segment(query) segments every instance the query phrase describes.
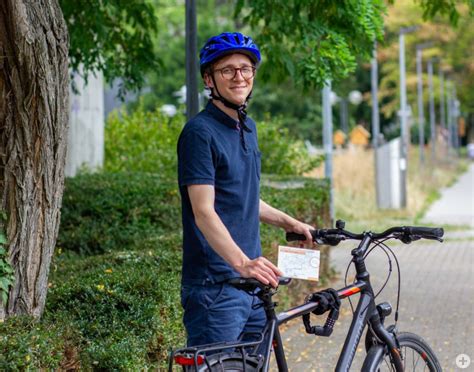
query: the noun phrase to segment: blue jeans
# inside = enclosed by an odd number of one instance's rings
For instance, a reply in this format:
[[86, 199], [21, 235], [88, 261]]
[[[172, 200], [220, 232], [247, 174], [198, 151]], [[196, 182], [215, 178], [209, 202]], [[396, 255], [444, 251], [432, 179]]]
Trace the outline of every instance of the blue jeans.
[[252, 306], [262, 302], [256, 297], [225, 283], [218, 284], [198, 285], [183, 285], [181, 291], [181, 301], [184, 311], [183, 321], [188, 335], [187, 346], [193, 346], [225, 341], [235, 341], [245, 332], [261, 332], [266, 322], [266, 318], [263, 306], [252, 310]]

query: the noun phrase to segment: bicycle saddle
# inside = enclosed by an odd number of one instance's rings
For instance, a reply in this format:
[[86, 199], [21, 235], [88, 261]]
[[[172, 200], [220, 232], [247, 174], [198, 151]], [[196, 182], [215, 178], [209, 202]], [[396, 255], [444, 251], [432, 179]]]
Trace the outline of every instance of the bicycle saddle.
[[[245, 278], [240, 277], [236, 278], [228, 279], [228, 283], [234, 286], [239, 289], [246, 291], [251, 292], [258, 288], [262, 290], [267, 290], [272, 288], [271, 286], [264, 284], [258, 280], [253, 278]], [[291, 282], [291, 278], [279, 277], [279, 281], [278, 285], [287, 285]]]

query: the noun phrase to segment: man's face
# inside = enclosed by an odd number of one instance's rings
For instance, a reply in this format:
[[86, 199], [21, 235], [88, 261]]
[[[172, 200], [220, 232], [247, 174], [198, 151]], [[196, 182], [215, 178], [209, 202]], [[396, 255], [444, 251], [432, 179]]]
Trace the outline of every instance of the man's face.
[[[235, 75], [228, 80], [231, 74], [229, 76], [229, 68], [242, 68], [247, 69], [254, 67], [249, 57], [242, 54], [232, 54], [222, 58], [212, 66], [212, 71], [218, 91], [219, 92], [215, 94], [219, 94], [229, 101], [238, 105], [243, 104], [253, 88], [253, 77], [249, 78], [244, 78], [242, 70], [235, 71]], [[206, 74], [204, 78], [207, 86], [210, 88], [214, 88], [214, 83], [210, 76]]]

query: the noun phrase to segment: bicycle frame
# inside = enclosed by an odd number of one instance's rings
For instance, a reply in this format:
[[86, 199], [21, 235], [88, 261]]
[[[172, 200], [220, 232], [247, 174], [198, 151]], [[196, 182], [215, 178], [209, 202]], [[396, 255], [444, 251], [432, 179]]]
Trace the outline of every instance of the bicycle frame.
[[[353, 258], [356, 268], [356, 282], [337, 291], [339, 298], [343, 299], [354, 295], [360, 292], [360, 297], [343, 347], [335, 370], [338, 371], [348, 371], [352, 363], [357, 348], [365, 328], [369, 324], [371, 329], [378, 339], [382, 341], [389, 349], [395, 361], [398, 370], [403, 371], [396, 341], [394, 335], [384, 328], [380, 315], [376, 308], [374, 297], [369, 274], [366, 269], [364, 261], [364, 255], [371, 242], [370, 236], [366, 236], [360, 243], [358, 247], [352, 251]], [[269, 320], [264, 331], [264, 340], [268, 340], [267, 335], [272, 336], [273, 343], [268, 342], [264, 343], [267, 347], [264, 351], [265, 362], [264, 371], [268, 370], [271, 343], [273, 345], [277, 364], [279, 372], [286, 372], [288, 369], [279, 331], [279, 326], [295, 318], [311, 312], [316, 308], [318, 304], [314, 302], [309, 302], [278, 314], [279, 315], [275, 316], [274, 309], [269, 302], [265, 304], [268, 320]]]
[[[343, 299], [359, 293], [360, 295], [355, 312], [336, 367], [335, 371], [348, 371], [352, 363], [356, 350], [366, 326], [370, 326], [370, 337], [377, 342], [382, 351], [386, 346], [390, 352], [397, 371], [403, 372], [402, 360], [398, 350], [396, 336], [384, 327], [383, 322], [385, 315], [379, 312], [375, 304], [374, 293], [370, 281], [370, 276], [365, 265], [365, 255], [372, 241], [372, 233], [365, 233], [359, 245], [351, 252], [356, 271], [356, 282], [337, 291], [339, 299]], [[197, 348], [187, 348], [180, 351], [192, 353], [196, 368], [198, 355], [207, 352], [231, 348], [240, 351], [243, 361], [249, 355], [256, 355], [265, 362], [262, 367], [263, 371], [268, 371], [272, 345], [274, 352], [279, 372], [287, 372], [288, 369], [280, 333], [279, 326], [295, 318], [313, 312], [318, 306], [318, 302], [308, 302], [275, 315], [275, 304], [272, 300], [273, 291], [262, 291], [258, 296], [262, 301], [267, 318], [267, 322], [257, 341], [247, 342], [240, 340], [236, 342], [212, 344]], [[170, 359], [170, 372], [172, 360], [173, 353]]]

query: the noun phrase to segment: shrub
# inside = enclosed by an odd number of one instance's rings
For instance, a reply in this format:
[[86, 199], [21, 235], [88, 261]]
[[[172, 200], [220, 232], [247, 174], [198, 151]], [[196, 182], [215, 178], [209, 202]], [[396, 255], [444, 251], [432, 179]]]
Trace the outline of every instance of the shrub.
[[150, 172], [158, 174], [164, 177], [175, 177], [177, 167], [176, 146], [180, 131], [185, 121], [183, 115], [177, 115], [172, 118], [166, 117], [158, 110], [153, 112], [145, 111], [140, 105], [133, 113], [129, 114], [124, 111], [112, 113], [107, 120], [105, 128], [105, 170], [112, 172], [126, 171], [133, 172]]
[[[180, 202], [175, 183], [152, 174], [105, 173], [101, 174], [84, 174], [66, 181], [59, 244], [51, 268], [48, 296], [44, 316], [40, 322], [8, 320], [0, 327], [0, 357], [0, 369], [66, 369], [73, 366], [88, 370], [133, 370], [164, 369], [169, 348], [183, 345], [185, 336], [181, 318], [180, 294], [181, 252]], [[264, 176], [261, 189], [262, 199], [304, 221], [321, 226], [327, 226], [327, 209], [328, 191], [325, 181], [303, 178]], [[277, 245], [285, 242], [282, 230], [263, 225], [262, 230], [262, 244], [265, 255], [274, 259]], [[298, 293], [308, 293], [303, 284], [295, 283], [292, 288], [299, 287]], [[282, 297], [285, 307], [290, 301]], [[297, 189], [292, 188], [295, 183], [299, 184]]]
[[31, 317], [21, 316], [7, 319], [4, 323], [0, 323], [0, 370], [4, 371], [29, 370], [65, 370], [69, 367], [77, 366], [77, 363], [68, 364], [67, 354], [73, 360], [77, 362], [77, 346], [80, 342], [80, 335], [68, 324], [57, 320], [54, 322], [39, 322]]
[[103, 370], [144, 370], [165, 360], [169, 346], [183, 344], [184, 334], [181, 323], [181, 312], [179, 296], [180, 278], [180, 234], [175, 232], [165, 235], [144, 236], [141, 240], [141, 249], [132, 251], [128, 250], [114, 252], [97, 256], [81, 257], [74, 254], [63, 254], [55, 259], [55, 269], [51, 276], [51, 281], [44, 321], [51, 322], [58, 318], [67, 320], [75, 328], [79, 330], [85, 342], [81, 345], [81, 363]]
[[[111, 114], [107, 121], [105, 131], [105, 170], [111, 172], [149, 172], [158, 174], [162, 177], [176, 178], [177, 165], [176, 146], [180, 131], [186, 120], [181, 114], [169, 119], [159, 111], [151, 112], [144, 111], [143, 107], [139, 106], [131, 115], [124, 112]], [[302, 175], [318, 166], [322, 158], [310, 156], [303, 142], [290, 135], [289, 130], [283, 127], [280, 119], [272, 121], [268, 119], [258, 123], [259, 143], [262, 154], [262, 169], [264, 173], [284, 175]]]
[[308, 152], [304, 143], [300, 140], [295, 140], [290, 134], [288, 129], [283, 127], [282, 123], [278, 120], [272, 121], [269, 119], [258, 123], [259, 146], [262, 153], [262, 172], [269, 174], [284, 175], [301, 175], [316, 168], [322, 162], [323, 156], [311, 156]]
[[101, 253], [113, 250], [133, 249], [140, 248], [141, 237], [157, 233], [176, 232], [177, 221], [181, 219], [180, 200], [176, 181], [169, 181], [155, 174], [123, 173], [86, 174], [66, 180], [63, 202], [60, 229], [57, 246], [64, 249], [82, 253]]

